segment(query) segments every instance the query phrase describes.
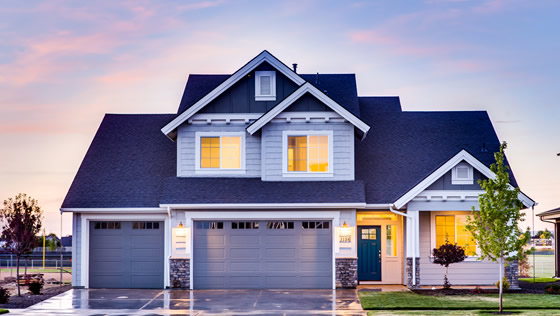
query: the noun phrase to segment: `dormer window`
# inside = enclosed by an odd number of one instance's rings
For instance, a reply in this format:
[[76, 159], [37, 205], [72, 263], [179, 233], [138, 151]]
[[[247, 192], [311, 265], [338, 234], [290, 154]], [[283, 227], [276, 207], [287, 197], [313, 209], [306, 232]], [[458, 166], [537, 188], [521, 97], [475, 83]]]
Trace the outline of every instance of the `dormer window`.
[[473, 176], [473, 167], [469, 165], [469, 164], [465, 162], [461, 162], [452, 169], [452, 184], [455, 185], [472, 185], [474, 181]]
[[275, 71], [255, 71], [255, 101], [276, 101], [276, 88]]

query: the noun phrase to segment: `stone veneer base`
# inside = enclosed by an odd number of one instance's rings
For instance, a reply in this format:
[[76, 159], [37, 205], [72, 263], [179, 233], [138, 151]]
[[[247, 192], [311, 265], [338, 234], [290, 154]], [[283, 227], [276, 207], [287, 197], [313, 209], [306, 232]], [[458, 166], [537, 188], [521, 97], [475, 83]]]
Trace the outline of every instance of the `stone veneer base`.
[[357, 258], [336, 258], [335, 262], [336, 276], [336, 288], [356, 288], [358, 283]]
[[412, 259], [413, 258], [410, 257], [406, 258], [407, 286], [409, 288], [416, 288], [420, 286], [420, 258], [415, 258], [416, 262], [416, 270], [415, 274], [416, 280], [416, 285], [413, 285], [413, 274], [412, 269], [413, 271], [412, 263]]
[[190, 258], [171, 258], [170, 261], [170, 288], [181, 288], [190, 289]]
[[508, 263], [505, 267], [505, 276], [510, 284], [510, 289], [520, 289], [519, 285], [518, 280], [519, 269], [518, 260], [514, 260], [514, 261]]

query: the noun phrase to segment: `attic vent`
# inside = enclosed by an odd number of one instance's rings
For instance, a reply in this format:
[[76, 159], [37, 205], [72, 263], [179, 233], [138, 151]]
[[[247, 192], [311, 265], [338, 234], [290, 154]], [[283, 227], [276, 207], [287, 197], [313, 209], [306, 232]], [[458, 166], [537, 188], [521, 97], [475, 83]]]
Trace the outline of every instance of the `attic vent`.
[[276, 101], [276, 81], [275, 79], [276, 75], [276, 71], [255, 71], [255, 101]]
[[457, 165], [452, 169], [452, 184], [455, 185], [469, 185], [474, 183], [473, 176], [473, 167], [467, 163], [463, 161]]
[[483, 143], [481, 148], [481, 152], [488, 152], [488, 150], [485, 143]]

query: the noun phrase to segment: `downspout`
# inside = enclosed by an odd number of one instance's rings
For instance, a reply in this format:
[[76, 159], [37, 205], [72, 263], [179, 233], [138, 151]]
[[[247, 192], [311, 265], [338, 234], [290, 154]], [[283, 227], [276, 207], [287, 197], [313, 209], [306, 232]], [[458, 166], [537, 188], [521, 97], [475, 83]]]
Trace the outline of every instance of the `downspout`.
[[[394, 213], [401, 216], [405, 217], [410, 220], [412, 225], [413, 239], [415, 239], [416, 233], [416, 226], [414, 222], [414, 218], [411, 215], [398, 211], [394, 208], [394, 204], [390, 204], [389, 206], [389, 210]], [[416, 247], [415, 240], [413, 240], [413, 256], [412, 260], [413, 278], [412, 283], [413, 281], [413, 286], [416, 286]]]

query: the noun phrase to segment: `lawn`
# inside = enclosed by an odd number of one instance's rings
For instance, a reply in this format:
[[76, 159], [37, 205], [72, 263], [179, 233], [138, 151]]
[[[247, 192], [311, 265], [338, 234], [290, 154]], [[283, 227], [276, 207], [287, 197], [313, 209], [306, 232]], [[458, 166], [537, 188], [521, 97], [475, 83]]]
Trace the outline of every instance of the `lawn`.
[[[498, 294], [433, 296], [417, 294], [412, 292], [360, 292], [359, 294], [362, 307], [367, 310], [430, 310], [496, 310], [498, 306]], [[532, 294], [504, 294], [504, 301], [503, 305], [505, 310], [524, 310], [547, 309], [550, 315], [550, 309], [560, 309], [560, 295]]]
[[[427, 315], [465, 315], [469, 316], [474, 315], [494, 315], [496, 311], [494, 310], [459, 310], [455, 311], [437, 310], [418, 310], [396, 311], [389, 311], [386, 310], [382, 311], [369, 311], [367, 315]], [[535, 316], [556, 315], [560, 315], [560, 309], [552, 310], [527, 310], [505, 311], [507, 312], [511, 312], [512, 315]]]
[[519, 281], [522, 281], [530, 283], [547, 283], [560, 281], [560, 279], [552, 278], [534, 278], [536, 279], [530, 278], [519, 278]]

